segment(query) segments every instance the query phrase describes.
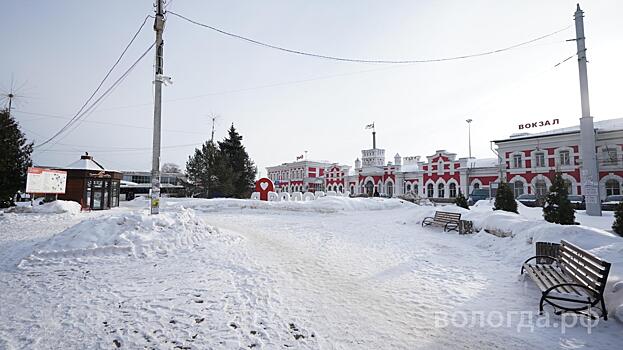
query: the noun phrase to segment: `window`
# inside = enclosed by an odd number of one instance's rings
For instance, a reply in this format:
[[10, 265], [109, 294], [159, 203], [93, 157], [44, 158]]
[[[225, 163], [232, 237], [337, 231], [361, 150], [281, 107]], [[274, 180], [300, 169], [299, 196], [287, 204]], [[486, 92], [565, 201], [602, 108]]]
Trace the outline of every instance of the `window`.
[[387, 190], [387, 194], [389, 197], [393, 197], [393, 183], [389, 182], [386, 186]]
[[406, 192], [410, 192], [411, 190], [411, 185], [410, 184], [406, 184]]
[[433, 184], [428, 184], [427, 187], [427, 197], [432, 198], [434, 194], [434, 188]]
[[569, 180], [565, 179], [563, 180], [566, 186], [568, 196], [573, 194], [572, 182]]
[[513, 155], [513, 168], [522, 168], [522, 155], [520, 154], [517, 154]]
[[438, 198], [444, 198], [445, 196], [445, 188], [444, 184], [440, 183], [439, 185], [438, 183]]
[[547, 186], [545, 181], [543, 180], [537, 180], [535, 184], [535, 194], [538, 196], [545, 196], [547, 193]]
[[413, 185], [413, 193], [418, 194], [418, 185]]
[[570, 165], [570, 152], [568, 151], [561, 151], [559, 154], [559, 164], [562, 165]]
[[613, 179], [609, 179], [611, 180], [606, 181], [605, 186], [606, 190], [606, 194], [607, 196], [614, 195], [620, 195], [621, 193], [621, 185], [618, 180]]
[[604, 148], [603, 151], [603, 164], [606, 165], [616, 165], [617, 163], [617, 150], [613, 148]]
[[538, 152], [534, 154], [535, 160], [535, 167], [545, 167], [545, 156], [544, 152]]
[[455, 198], [457, 194], [456, 191], [456, 185], [455, 183], [451, 183], [449, 186], [449, 197], [451, 198]]
[[480, 189], [480, 183], [476, 183], [473, 185], [473, 189]]
[[516, 198], [524, 193], [524, 183], [521, 181], [515, 181], [513, 185], [514, 194], [515, 198]]

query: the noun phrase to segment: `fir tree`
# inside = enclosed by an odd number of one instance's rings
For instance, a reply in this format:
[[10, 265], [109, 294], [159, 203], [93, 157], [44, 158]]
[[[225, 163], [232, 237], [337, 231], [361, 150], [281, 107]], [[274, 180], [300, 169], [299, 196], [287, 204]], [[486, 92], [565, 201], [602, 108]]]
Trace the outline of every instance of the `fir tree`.
[[467, 200], [463, 194], [459, 189], [459, 193], [455, 200], [455, 204], [460, 207], [467, 209], [469, 209], [469, 206]]
[[496, 193], [495, 201], [494, 210], [501, 210], [511, 212], [518, 213], [517, 208], [517, 204], [514, 198], [513, 192], [509, 185], [505, 182], [501, 182]]
[[612, 228], [615, 233], [621, 236], [623, 236], [623, 202], [619, 203], [615, 209], [614, 215], [615, 219]]
[[231, 196], [239, 198], [248, 198], [252, 190], [257, 170], [253, 162], [249, 157], [244, 146], [242, 144], [243, 137], [238, 133], [233, 124], [228, 131], [228, 135], [219, 145], [223, 163], [220, 168], [222, 172], [223, 189], [227, 189], [227, 196]]
[[565, 225], [570, 225], [574, 224], [575, 220], [574, 210], [568, 198], [568, 194], [567, 185], [562, 177], [562, 173], [558, 172], [555, 175], [546, 198], [543, 213], [544, 219], [549, 222]]
[[14, 205], [14, 195], [21, 189], [25, 188], [27, 168], [33, 164], [30, 157], [32, 152], [33, 144], [28, 142], [24, 135], [19, 128], [18, 124], [11, 116], [8, 110], [0, 111], [0, 209]]
[[216, 189], [213, 172], [215, 172], [217, 156], [218, 151], [215, 145], [210, 141], [208, 141], [202, 145], [201, 149], [195, 149], [194, 155], [190, 156], [186, 164], [186, 173], [188, 180], [192, 187], [191, 190], [193, 196], [208, 197], [208, 198], [212, 196], [212, 191]]

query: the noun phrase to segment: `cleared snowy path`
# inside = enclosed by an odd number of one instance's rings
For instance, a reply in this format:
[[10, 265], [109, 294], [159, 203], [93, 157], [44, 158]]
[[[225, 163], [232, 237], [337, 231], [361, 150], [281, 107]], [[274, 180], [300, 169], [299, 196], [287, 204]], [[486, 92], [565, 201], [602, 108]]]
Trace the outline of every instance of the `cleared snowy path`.
[[[467, 349], [602, 348], [617, 348], [621, 340], [612, 336], [623, 328], [615, 321], [602, 322], [588, 335], [583, 327], [568, 329], [564, 335], [557, 327], [518, 331], [516, 327], [435, 328], [435, 312], [475, 311], [531, 311], [536, 309], [539, 293], [532, 285], [517, 281], [518, 267], [500, 264], [500, 257], [474, 245], [474, 239], [406, 224], [412, 213], [409, 209], [320, 214], [279, 211], [231, 209], [200, 214], [230, 239], [205, 241], [186, 251], [140, 259], [123, 256], [68, 260], [61, 263], [17, 269], [13, 266], [29, 245], [44, 237], [26, 241], [5, 240], [0, 251], [0, 289], [2, 293], [0, 308], [0, 348], [130, 348], [247, 349], [251, 348], [352, 349]], [[9, 222], [14, 233], [38, 223]], [[51, 217], [42, 219], [58, 231], [64, 226]]]

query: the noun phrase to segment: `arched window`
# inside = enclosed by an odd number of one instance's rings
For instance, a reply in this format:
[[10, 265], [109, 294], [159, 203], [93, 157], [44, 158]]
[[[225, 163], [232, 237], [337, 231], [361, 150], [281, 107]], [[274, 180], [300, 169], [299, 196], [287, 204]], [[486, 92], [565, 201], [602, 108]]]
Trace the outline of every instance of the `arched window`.
[[450, 183], [449, 186], [449, 197], [451, 198], [455, 198], [457, 194], [456, 191], [456, 184], [454, 183]]
[[607, 196], [614, 195], [620, 195], [621, 193], [621, 185], [618, 180], [612, 179], [611, 179], [606, 181], [605, 186], [606, 190], [606, 194]]
[[569, 195], [573, 194], [572, 187], [572, 182], [569, 180], [565, 179], [563, 180], [566, 186], [567, 192]]
[[518, 180], [519, 181], [515, 181], [513, 185], [514, 194], [515, 198], [516, 198], [521, 195], [524, 194], [524, 184], [523, 182]]
[[413, 186], [413, 193], [418, 194], [418, 185], [416, 184], [414, 185]]
[[479, 189], [480, 187], [480, 183], [476, 183], [473, 185], [473, 189]]
[[386, 186], [387, 190], [387, 193], [388, 197], [392, 197], [393, 195], [393, 184], [392, 182], [388, 182]]
[[438, 184], [438, 198], [444, 198], [445, 196], [445, 185], [443, 183], [439, 183], [441, 184]]
[[540, 196], [545, 196], [547, 193], [547, 185], [545, 181], [543, 180], [537, 180], [535, 184], [535, 195]]
[[428, 184], [427, 187], [427, 197], [432, 198], [434, 194], [434, 188], [433, 184]]
[[411, 190], [411, 185], [410, 184], [406, 184], [406, 192], [410, 192]]
[[343, 189], [341, 184], [338, 188], [338, 191], [341, 193]]

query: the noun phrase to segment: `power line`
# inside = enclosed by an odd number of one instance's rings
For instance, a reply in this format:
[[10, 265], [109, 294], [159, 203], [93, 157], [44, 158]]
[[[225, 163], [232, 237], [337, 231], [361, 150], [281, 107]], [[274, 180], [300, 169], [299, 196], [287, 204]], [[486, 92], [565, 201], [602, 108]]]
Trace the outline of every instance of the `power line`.
[[[88, 104], [94, 97], [101, 88], [107, 79], [120, 62], [145, 25], [150, 16], [146, 16], [136, 32], [131, 39], [115, 62], [101, 81], [97, 87], [90, 96], [84, 103], [70, 121], [63, 126], [59, 131], [50, 138], [39, 145], [35, 146], [35, 148], [40, 147], [50, 142], [64, 131], [73, 124], [75, 120], [81, 119], [81, 114], [85, 108]], [[96, 101], [92, 106], [93, 106], [98, 102]]]
[[39, 148], [50, 142], [60, 135], [65, 130], [73, 125], [77, 122], [88, 113], [92, 111], [97, 105], [100, 102], [122, 82], [136, 66], [146, 55], [155, 45], [154, 41], [147, 49], [110, 87], [90, 106], [85, 110], [81, 113], [75, 116], [67, 123], [58, 132], [48, 139], [40, 144], [35, 146], [35, 148]]
[[218, 28], [196, 21], [172, 11], [167, 11], [167, 13], [185, 20], [193, 24], [206, 28], [224, 35], [248, 42], [257, 45], [277, 50], [294, 54], [318, 58], [345, 62], [358, 63], [396, 64], [428, 63], [449, 61], [465, 59], [490, 55], [510, 50], [541, 40], [559, 33], [566, 30], [572, 26], [567, 26], [548, 34], [543, 35], [533, 39], [506, 47], [502, 48], [478, 53], [456, 56], [440, 58], [424, 59], [395, 60], [377, 59], [369, 59], [349, 58], [325, 55], [292, 49], [270, 44], [246, 37], [222, 30]]

